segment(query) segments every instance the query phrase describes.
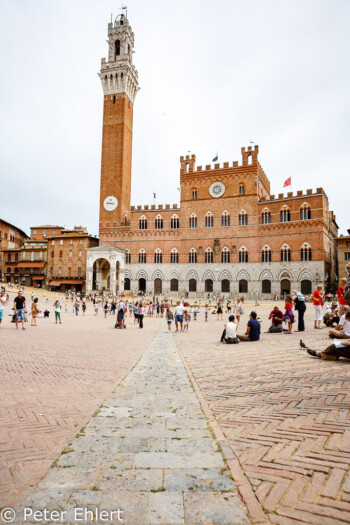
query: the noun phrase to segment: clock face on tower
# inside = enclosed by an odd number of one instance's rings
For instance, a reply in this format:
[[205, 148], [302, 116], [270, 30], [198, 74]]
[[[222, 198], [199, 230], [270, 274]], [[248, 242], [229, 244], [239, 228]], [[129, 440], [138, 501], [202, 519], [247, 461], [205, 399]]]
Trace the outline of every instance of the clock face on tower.
[[222, 197], [225, 192], [225, 186], [222, 182], [218, 181], [216, 181], [210, 185], [209, 190], [210, 195], [215, 198]]
[[118, 200], [115, 196], [111, 195], [110, 195], [106, 197], [103, 202], [103, 205], [106, 211], [114, 211], [118, 206]]

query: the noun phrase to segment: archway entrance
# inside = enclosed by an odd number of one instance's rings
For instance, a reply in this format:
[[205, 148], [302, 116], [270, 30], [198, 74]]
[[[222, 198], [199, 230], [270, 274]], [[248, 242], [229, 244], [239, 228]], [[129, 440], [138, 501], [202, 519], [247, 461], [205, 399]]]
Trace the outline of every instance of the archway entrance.
[[207, 292], [212, 293], [213, 291], [213, 280], [209, 279], [206, 279], [205, 282], [205, 292]]
[[156, 278], [154, 281], [154, 295], [160, 295], [162, 292], [162, 280], [160, 278]]
[[221, 282], [221, 292], [224, 293], [229, 293], [230, 291], [230, 281], [227, 279], [223, 279]]
[[281, 296], [284, 297], [286, 296], [284, 295], [290, 294], [290, 282], [288, 279], [284, 279], [282, 280], [281, 281]]
[[140, 292], [146, 292], [146, 280], [144, 278], [140, 278], [138, 282], [139, 282], [139, 287], [138, 287]]
[[197, 283], [196, 279], [190, 279], [189, 282], [189, 292], [196, 292], [197, 290]]
[[110, 263], [105, 258], [100, 258], [95, 261], [93, 265], [93, 289], [99, 291], [109, 290], [110, 280]]
[[124, 281], [124, 290], [126, 291], [130, 291], [131, 287], [131, 285], [130, 278], [125, 278]]
[[310, 295], [312, 291], [312, 284], [310, 280], [302, 280], [301, 283], [301, 293], [304, 295]]

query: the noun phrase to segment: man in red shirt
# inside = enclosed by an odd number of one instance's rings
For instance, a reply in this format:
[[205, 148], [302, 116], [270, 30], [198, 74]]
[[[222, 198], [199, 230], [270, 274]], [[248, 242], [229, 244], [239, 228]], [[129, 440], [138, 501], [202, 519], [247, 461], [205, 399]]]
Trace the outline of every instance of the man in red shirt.
[[338, 297], [339, 309], [339, 316], [341, 317], [345, 312], [344, 306], [349, 306], [347, 302], [344, 298], [345, 287], [346, 283], [346, 279], [342, 278], [339, 283], [339, 287], [336, 293]]
[[282, 328], [283, 318], [283, 313], [276, 305], [273, 310], [271, 312], [269, 316], [269, 319], [271, 319], [272, 324], [270, 328]]

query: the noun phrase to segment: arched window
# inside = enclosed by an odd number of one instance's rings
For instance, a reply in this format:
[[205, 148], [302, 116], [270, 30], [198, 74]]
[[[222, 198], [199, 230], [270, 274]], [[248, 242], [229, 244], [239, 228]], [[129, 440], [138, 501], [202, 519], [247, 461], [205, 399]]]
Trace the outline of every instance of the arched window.
[[131, 285], [130, 278], [125, 278], [124, 281], [124, 290], [126, 291], [130, 291], [131, 287]]
[[311, 219], [311, 210], [310, 206], [306, 203], [305, 203], [301, 206], [300, 211], [300, 220], [307, 220]]
[[189, 224], [190, 228], [197, 228], [197, 216], [193, 213], [192, 213], [189, 220]]
[[312, 259], [312, 251], [310, 246], [306, 243], [301, 247], [301, 261], [311, 261]]
[[224, 247], [221, 253], [221, 262], [224, 263], [229, 263], [230, 261], [230, 252], [228, 248], [226, 247]]
[[205, 263], [213, 263], [213, 252], [211, 248], [207, 248], [205, 252]]
[[192, 190], [192, 197], [193, 199], [197, 199], [197, 190]]
[[179, 229], [179, 218], [176, 214], [171, 217], [171, 229]]
[[248, 225], [248, 215], [246, 211], [244, 210], [242, 210], [239, 215], [239, 226]]
[[139, 264], [145, 264], [146, 262], [146, 251], [143, 249], [142, 248], [139, 252]]
[[265, 208], [262, 213], [262, 224], [270, 224], [271, 222], [271, 215], [270, 211], [266, 208]]
[[131, 254], [129, 250], [126, 250], [125, 255], [125, 260], [126, 264], [130, 264], [131, 262]]
[[290, 262], [291, 260], [291, 252], [290, 247], [286, 244], [284, 244], [281, 249], [281, 262]]
[[245, 187], [242, 183], [240, 186], [239, 184], [239, 194], [241, 195], [245, 193]]
[[140, 219], [139, 220], [139, 229], [142, 230], [146, 230], [147, 228], [147, 220], [146, 216], [142, 215]]
[[115, 43], [115, 56], [119, 56], [120, 54], [120, 40], [116, 40]]
[[263, 279], [265, 280], [262, 280], [262, 293], [270, 294], [271, 292], [271, 281], [267, 279]]
[[170, 258], [171, 260], [169, 261], [173, 264], [177, 264], [179, 261], [179, 254], [177, 249], [175, 248], [171, 251]]
[[163, 219], [161, 215], [157, 215], [155, 219], [155, 229], [163, 229]]
[[162, 262], [162, 251], [158, 248], [157, 248], [154, 253], [154, 263], [157, 264], [161, 264]]
[[189, 280], [189, 292], [196, 292], [197, 290], [197, 283], [196, 279], [193, 279], [193, 278]]
[[229, 293], [230, 291], [230, 281], [227, 279], [223, 279], [221, 282], [221, 292], [224, 293]]
[[213, 216], [211, 212], [207, 212], [207, 214], [205, 218], [205, 227], [212, 228], [214, 224], [213, 223]]
[[222, 226], [227, 227], [225, 226], [230, 226], [230, 216], [228, 212], [226, 211], [224, 211], [222, 215]]
[[263, 247], [262, 252], [262, 262], [267, 263], [267, 262], [271, 262], [271, 251], [270, 247], [266, 245], [266, 246]]
[[189, 263], [192, 264], [197, 263], [197, 253], [195, 249], [193, 248], [192, 248], [189, 253]]
[[281, 209], [280, 214], [280, 222], [290, 222], [290, 210], [286, 207], [288, 206], [285, 206]]
[[245, 247], [241, 247], [239, 251], [239, 262], [242, 263], [247, 263], [248, 261], [248, 251]]

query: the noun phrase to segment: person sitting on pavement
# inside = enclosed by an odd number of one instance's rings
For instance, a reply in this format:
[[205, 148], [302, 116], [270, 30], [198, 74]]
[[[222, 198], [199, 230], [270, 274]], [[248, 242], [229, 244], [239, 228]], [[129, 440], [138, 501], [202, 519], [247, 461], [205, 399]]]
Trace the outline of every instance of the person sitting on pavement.
[[326, 360], [330, 360], [334, 361], [342, 357], [350, 359], [350, 339], [345, 339], [341, 341], [336, 341], [325, 349], [323, 350], [316, 350], [308, 348], [303, 342], [304, 341], [300, 340], [300, 344], [301, 348], [305, 348], [309, 355]]
[[340, 318], [338, 314], [338, 310], [337, 303], [333, 303], [332, 305], [328, 304], [326, 307], [325, 313], [323, 318], [324, 324], [328, 327], [333, 327], [333, 323], [334, 325], [334, 322], [336, 327], [339, 323]]
[[269, 316], [269, 321], [271, 318], [271, 325], [269, 329], [269, 332], [282, 332], [283, 330], [282, 326], [283, 320], [283, 311], [279, 310], [278, 306], [275, 306], [271, 312]]
[[336, 327], [329, 330], [329, 335], [331, 338], [342, 339], [349, 339], [350, 337], [350, 309], [347, 309], [346, 313], [341, 317], [339, 323]]
[[257, 315], [256, 312], [252, 311], [249, 317], [249, 321], [248, 321], [246, 333], [243, 335], [237, 335], [240, 341], [257, 341], [260, 339], [261, 327], [260, 323], [257, 319]]
[[344, 297], [346, 284], [347, 279], [343, 278], [339, 280], [339, 286], [337, 290], [336, 294], [338, 298], [339, 306], [339, 315], [341, 316], [345, 314], [346, 308], [345, 308], [348, 304]]
[[237, 326], [234, 321], [235, 321], [235, 316], [230, 314], [229, 319], [227, 324], [226, 324], [221, 337], [220, 342], [225, 342], [229, 344], [239, 343], [239, 339], [237, 337], [237, 332], [236, 334]]

